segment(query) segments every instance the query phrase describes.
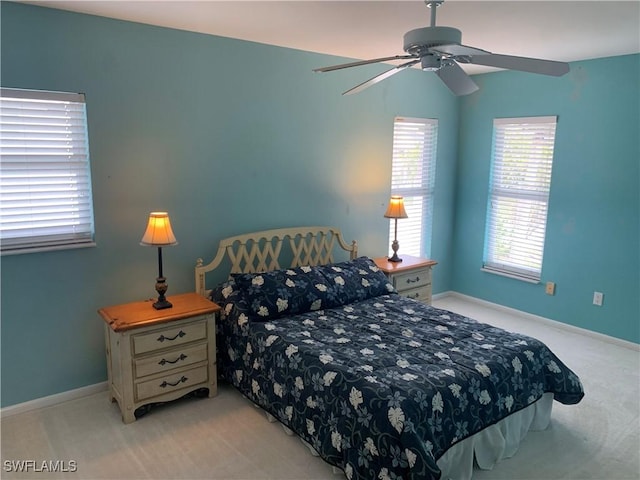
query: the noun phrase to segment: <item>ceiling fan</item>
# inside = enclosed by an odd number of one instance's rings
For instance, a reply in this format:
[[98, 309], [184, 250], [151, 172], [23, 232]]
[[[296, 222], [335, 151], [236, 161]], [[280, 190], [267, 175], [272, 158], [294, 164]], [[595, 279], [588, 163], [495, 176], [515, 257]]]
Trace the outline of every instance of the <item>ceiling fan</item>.
[[459, 96], [471, 94], [480, 88], [475, 83], [458, 64], [473, 64], [561, 77], [569, 71], [569, 64], [562, 62], [524, 57], [495, 54], [482, 49], [461, 45], [461, 31], [455, 28], [436, 25], [436, 9], [445, 0], [425, 0], [425, 4], [431, 9], [431, 19], [430, 26], [411, 30], [404, 35], [404, 50], [407, 55], [398, 55], [354, 62], [314, 69], [313, 72], [326, 72], [381, 62], [396, 60], [409, 60], [366, 81], [346, 91], [343, 95], [357, 93], [407, 68], [420, 63], [422, 70], [434, 72], [454, 94]]

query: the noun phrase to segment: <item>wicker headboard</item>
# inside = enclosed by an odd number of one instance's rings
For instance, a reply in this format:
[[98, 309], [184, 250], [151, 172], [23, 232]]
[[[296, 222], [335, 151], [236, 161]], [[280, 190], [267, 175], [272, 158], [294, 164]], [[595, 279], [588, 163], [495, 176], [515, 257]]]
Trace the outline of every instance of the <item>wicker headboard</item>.
[[[349, 245], [345, 242], [339, 229], [332, 227], [293, 227], [255, 232], [226, 238], [220, 241], [216, 255], [210, 263], [204, 265], [202, 258], [198, 258], [195, 269], [195, 281], [196, 291], [203, 296], [207, 294], [205, 279], [205, 274], [217, 268], [227, 256], [231, 264], [230, 273], [248, 273], [261, 272], [307, 265], [311, 266], [334, 263], [333, 253], [336, 246], [349, 253], [349, 259], [354, 260], [357, 256], [357, 244], [355, 240]], [[288, 248], [282, 249], [285, 238], [289, 239]], [[280, 264], [286, 260], [285, 266]]]

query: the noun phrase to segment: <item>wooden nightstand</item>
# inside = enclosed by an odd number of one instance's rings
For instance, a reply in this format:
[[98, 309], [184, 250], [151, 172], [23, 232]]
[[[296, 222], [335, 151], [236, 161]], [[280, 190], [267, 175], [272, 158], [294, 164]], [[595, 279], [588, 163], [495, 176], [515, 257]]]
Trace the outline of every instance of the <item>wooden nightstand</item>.
[[387, 276], [398, 292], [401, 295], [418, 300], [431, 305], [432, 297], [432, 291], [431, 268], [438, 263], [429, 259], [414, 257], [406, 255], [399, 255], [404, 260], [401, 262], [389, 262], [387, 257], [374, 258], [374, 262]]
[[105, 334], [110, 400], [118, 402], [124, 423], [130, 423], [136, 420], [135, 410], [153, 403], [174, 400], [198, 389], [207, 388], [209, 398], [217, 394], [215, 319], [219, 306], [196, 293], [188, 293], [167, 298], [174, 307], [157, 311], [152, 306], [155, 299], [102, 308], [98, 311], [105, 322]]

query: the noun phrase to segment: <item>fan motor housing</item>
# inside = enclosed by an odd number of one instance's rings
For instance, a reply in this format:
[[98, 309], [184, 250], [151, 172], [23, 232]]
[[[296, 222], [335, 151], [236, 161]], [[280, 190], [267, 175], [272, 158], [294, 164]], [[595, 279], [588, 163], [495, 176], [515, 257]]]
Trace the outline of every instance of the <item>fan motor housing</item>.
[[404, 35], [404, 51], [412, 55], [416, 55], [424, 54], [429, 48], [442, 45], [457, 44], [461, 44], [461, 31], [453, 27], [439, 26], [433, 26], [415, 29], [408, 32]]
[[422, 55], [420, 59], [421, 63], [421, 67], [423, 71], [432, 71], [430, 72], [438, 71], [442, 66], [439, 55], [429, 54], [425, 54], [427, 55]]

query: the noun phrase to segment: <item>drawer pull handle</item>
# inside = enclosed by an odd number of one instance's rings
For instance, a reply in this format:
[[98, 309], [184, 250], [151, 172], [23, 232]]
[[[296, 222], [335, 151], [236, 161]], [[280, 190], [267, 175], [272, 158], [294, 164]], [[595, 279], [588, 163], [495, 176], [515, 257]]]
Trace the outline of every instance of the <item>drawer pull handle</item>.
[[172, 386], [177, 386], [178, 384], [186, 382], [188, 379], [187, 377], [183, 376], [181, 378], [174, 383], [166, 382], [168, 381], [163, 381], [160, 385], [161, 388], [165, 388], [169, 386], [174, 387]]
[[411, 295], [407, 295], [407, 297], [412, 299], [416, 299], [420, 297], [420, 294], [418, 293], [416, 293]]
[[420, 277], [418, 276], [414, 279], [408, 279], [407, 278], [406, 283], [410, 284], [412, 283], [416, 283], [420, 281]]
[[180, 356], [174, 360], [173, 361], [164, 359], [164, 357], [161, 361], [157, 362], [159, 363], [159, 365], [163, 366], [168, 363], [170, 364], [174, 364], [187, 358], [188, 357], [184, 354], [180, 354]]
[[166, 337], [162, 334], [158, 337], [157, 341], [162, 342], [166, 340], [168, 341], [172, 341], [180, 337], [182, 337], [186, 335], [186, 333], [181, 330], [173, 337]]

